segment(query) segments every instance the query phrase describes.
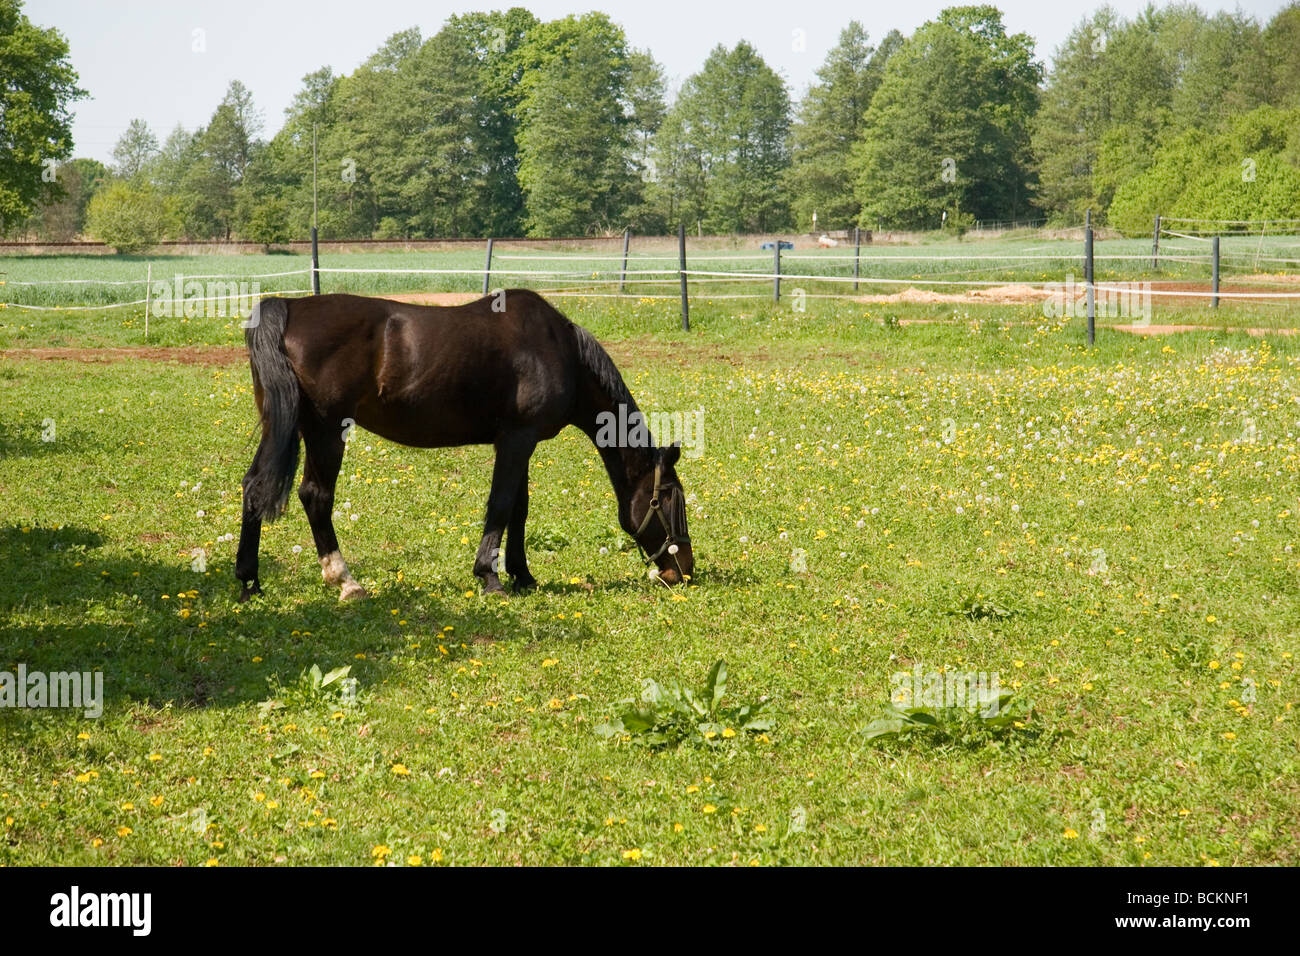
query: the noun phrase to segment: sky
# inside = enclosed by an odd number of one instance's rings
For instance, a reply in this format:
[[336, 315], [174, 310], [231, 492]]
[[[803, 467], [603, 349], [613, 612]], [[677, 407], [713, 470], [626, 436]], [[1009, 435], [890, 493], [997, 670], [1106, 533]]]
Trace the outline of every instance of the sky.
[[[803, 94], [843, 26], [857, 18], [876, 41], [895, 28], [907, 34], [954, 2], [829, 2], [821, 0], [613, 0], [589, 6], [572, 0], [482, 0], [460, 3], [402, 0], [110, 0], [28, 0], [23, 11], [35, 25], [58, 28], [69, 41], [71, 60], [89, 97], [75, 104], [74, 155], [110, 162], [113, 145], [133, 118], [145, 119], [161, 142], [178, 123], [190, 131], [207, 123], [231, 80], [238, 79], [250, 89], [265, 119], [265, 137], [276, 133], [304, 75], [328, 64], [337, 73], [350, 73], [393, 33], [416, 25], [428, 37], [453, 13], [524, 5], [543, 21], [599, 9], [623, 26], [631, 46], [648, 49], [664, 67], [672, 90], [700, 67], [713, 46], [747, 40], [786, 81], [794, 98]], [[1101, 2], [1080, 6], [1041, 0], [1003, 0], [998, 4], [1010, 32], [1026, 32], [1036, 39], [1037, 57], [1046, 64], [1074, 25]], [[1289, 0], [1241, 0], [1237, 8], [1264, 24]], [[1146, 6], [1146, 0], [1111, 0], [1111, 5], [1128, 17]], [[1207, 12], [1225, 8], [1201, 2]]]

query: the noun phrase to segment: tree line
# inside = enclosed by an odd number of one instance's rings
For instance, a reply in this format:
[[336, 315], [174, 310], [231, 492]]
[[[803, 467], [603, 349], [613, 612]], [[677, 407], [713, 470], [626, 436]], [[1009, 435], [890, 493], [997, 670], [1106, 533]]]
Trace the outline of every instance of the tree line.
[[964, 230], [977, 220], [1080, 221], [1086, 211], [1128, 233], [1144, 232], [1155, 213], [1230, 218], [1300, 218], [1300, 1], [1262, 23], [1240, 12], [1207, 14], [1191, 3], [1148, 8], [1129, 20], [1106, 5], [1080, 20], [1046, 66], [1037, 59], [1032, 37], [1009, 33], [996, 6], [952, 6], [907, 37], [895, 30], [874, 41], [863, 23], [849, 22], [799, 102], [749, 42], [717, 46], [670, 100], [664, 71], [649, 51], [631, 48], [620, 25], [598, 11], [544, 22], [525, 9], [453, 15], [429, 38], [412, 29], [395, 34], [349, 75], [325, 67], [305, 76], [280, 129], [268, 137], [251, 91], [234, 81], [206, 125], [191, 132], [179, 126], [162, 140], [142, 120], [133, 120], [116, 145], [111, 166], [72, 156], [69, 108], [80, 94], [62, 37], [27, 23], [18, 0], [0, 0], [0, 68], [45, 84], [45, 96], [21, 98], [21, 84], [0, 84], [0, 136], [20, 109], [47, 103], [46, 125], [13, 163], [0, 159], [0, 230], [56, 240], [88, 232], [122, 249], [141, 248], [160, 238], [241, 238], [271, 244], [306, 235], [315, 211], [324, 238], [534, 237], [671, 232], [681, 223], [710, 234], [872, 228]]

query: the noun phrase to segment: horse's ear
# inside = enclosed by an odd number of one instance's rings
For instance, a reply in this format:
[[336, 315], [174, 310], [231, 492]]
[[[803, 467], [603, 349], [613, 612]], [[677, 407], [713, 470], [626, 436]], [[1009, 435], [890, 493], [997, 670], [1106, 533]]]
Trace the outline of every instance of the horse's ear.
[[664, 448], [660, 449], [660, 459], [663, 466], [668, 467], [673, 467], [679, 461], [681, 450], [681, 446], [680, 442], [676, 442], [671, 445]]

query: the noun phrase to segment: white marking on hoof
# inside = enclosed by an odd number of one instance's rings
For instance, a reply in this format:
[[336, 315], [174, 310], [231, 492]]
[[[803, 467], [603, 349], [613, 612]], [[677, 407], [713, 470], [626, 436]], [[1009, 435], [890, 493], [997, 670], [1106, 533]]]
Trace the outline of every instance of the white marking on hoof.
[[346, 601], [360, 600], [368, 597], [368, 593], [352, 577], [340, 553], [335, 551], [320, 558], [323, 578], [328, 584], [341, 586], [340, 601]]
[[325, 581], [333, 585], [341, 585], [346, 581], [352, 579], [347, 566], [339, 552], [335, 551], [324, 556], [319, 559], [322, 567], [322, 574]]

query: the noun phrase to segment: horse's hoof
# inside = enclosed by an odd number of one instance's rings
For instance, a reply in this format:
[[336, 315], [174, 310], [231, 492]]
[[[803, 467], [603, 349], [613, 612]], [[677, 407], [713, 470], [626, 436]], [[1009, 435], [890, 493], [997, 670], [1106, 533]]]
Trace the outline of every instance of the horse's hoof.
[[485, 586], [482, 592], [483, 597], [492, 596], [498, 596], [504, 598], [509, 596], [504, 587], [499, 582], [493, 585]]
[[525, 578], [517, 576], [512, 580], [512, 589], [515, 594], [522, 594], [534, 590], [537, 586], [537, 580], [531, 575]]
[[255, 585], [251, 587], [246, 586], [242, 589], [237, 603], [246, 603], [250, 598], [263, 594], [260, 586]]
[[344, 583], [341, 589], [339, 601], [343, 602], [358, 601], [366, 599], [369, 596], [367, 591], [355, 581], [349, 581]]

